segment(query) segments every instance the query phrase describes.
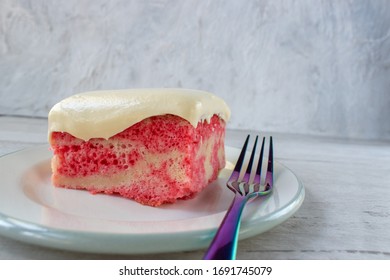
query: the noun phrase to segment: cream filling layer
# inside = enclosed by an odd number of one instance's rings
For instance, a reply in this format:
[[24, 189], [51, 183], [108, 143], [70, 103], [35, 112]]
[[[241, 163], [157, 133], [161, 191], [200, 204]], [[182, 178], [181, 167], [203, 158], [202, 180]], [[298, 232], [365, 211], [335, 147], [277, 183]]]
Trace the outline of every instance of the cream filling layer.
[[167, 114], [171, 114], [179, 116], [185, 119], [195, 127], [201, 121], [205, 120], [209, 121], [213, 115], [217, 115], [226, 121], [230, 119], [230, 110], [226, 103], [220, 98], [210, 93], [198, 90], [182, 89], [131, 89], [127, 90], [96, 91], [77, 94], [65, 99], [53, 106], [49, 113], [48, 120], [49, 139], [52, 132], [56, 131], [61, 132], [66, 132], [76, 137], [84, 140], [88, 140], [92, 138], [108, 138], [122, 131], [136, 123], [148, 117]]
[[167, 162], [168, 160], [173, 159], [172, 164], [167, 167], [167, 171], [172, 179], [181, 182], [189, 181], [185, 169], [180, 166], [185, 156], [173, 149], [170, 153], [155, 155], [151, 153], [145, 153], [142, 159], [138, 161], [134, 166], [130, 166], [127, 170], [117, 172], [113, 174], [101, 175], [91, 175], [83, 177], [69, 177], [56, 172], [59, 165], [57, 156], [52, 157], [52, 169], [55, 174], [54, 184], [59, 185], [66, 185], [70, 188], [80, 188], [80, 186], [85, 186], [88, 190], [90, 186], [100, 191], [113, 186], [130, 185], [144, 178], [153, 177], [151, 173], [153, 169], [160, 170], [162, 162]]

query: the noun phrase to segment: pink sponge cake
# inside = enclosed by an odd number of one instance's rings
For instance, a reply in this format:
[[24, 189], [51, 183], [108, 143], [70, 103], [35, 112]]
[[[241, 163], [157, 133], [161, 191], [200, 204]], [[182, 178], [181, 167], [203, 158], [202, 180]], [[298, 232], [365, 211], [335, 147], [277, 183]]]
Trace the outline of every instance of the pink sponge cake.
[[134, 89], [130, 90], [100, 91], [83, 93], [65, 99], [54, 106], [49, 113], [49, 141], [54, 153], [52, 161], [52, 181], [55, 186], [74, 189], [83, 189], [95, 193], [118, 194], [146, 205], [157, 206], [166, 203], [172, 203], [179, 199], [191, 198], [203, 189], [212, 181], [216, 179], [219, 171], [225, 165], [224, 142], [226, 122], [230, 115], [229, 109], [223, 100], [207, 92], [183, 89]]

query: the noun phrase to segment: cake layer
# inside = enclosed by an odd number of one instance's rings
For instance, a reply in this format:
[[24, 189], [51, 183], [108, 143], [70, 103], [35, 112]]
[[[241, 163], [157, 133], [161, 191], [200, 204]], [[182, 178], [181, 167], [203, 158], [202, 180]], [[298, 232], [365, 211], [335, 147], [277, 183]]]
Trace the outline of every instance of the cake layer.
[[96, 193], [118, 194], [144, 204], [155, 206], [191, 197], [200, 191], [211, 181], [217, 178], [218, 172], [225, 165], [224, 145], [225, 121], [215, 114], [209, 121], [200, 121], [196, 128], [186, 120], [178, 116], [168, 114], [166, 115], [149, 117], [116, 134], [108, 139], [94, 138], [87, 141], [77, 138], [66, 132], [52, 132], [50, 140], [55, 154], [52, 161], [53, 177], [53, 182], [56, 186], [68, 188], [83, 189]]
[[52, 132], [67, 132], [77, 138], [87, 140], [94, 138], [103, 138], [107, 139], [135, 124], [149, 117], [168, 114], [179, 116], [189, 122], [195, 128], [199, 122], [209, 121], [214, 114], [226, 121], [230, 118], [230, 110], [224, 101], [220, 98], [210, 93], [202, 91], [185, 89], [132, 89], [130, 90], [95, 91], [75, 95], [65, 99], [55, 105], [49, 113], [48, 121], [49, 123], [49, 139]]

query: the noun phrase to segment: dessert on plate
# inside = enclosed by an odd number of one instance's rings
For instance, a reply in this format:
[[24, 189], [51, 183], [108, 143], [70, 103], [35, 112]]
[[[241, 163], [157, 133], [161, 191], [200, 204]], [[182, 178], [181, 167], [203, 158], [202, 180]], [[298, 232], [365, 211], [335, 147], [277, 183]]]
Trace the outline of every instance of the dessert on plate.
[[129, 90], [95, 91], [78, 94], [65, 99], [55, 105], [49, 113], [49, 142], [54, 154], [52, 161], [52, 181], [55, 186], [73, 189], [83, 189], [95, 193], [117, 194], [146, 205], [155, 206], [193, 197], [211, 182], [217, 178], [219, 170], [225, 166], [224, 140], [226, 123], [230, 116], [230, 110], [222, 99], [208, 92], [185, 89], [131, 89]]

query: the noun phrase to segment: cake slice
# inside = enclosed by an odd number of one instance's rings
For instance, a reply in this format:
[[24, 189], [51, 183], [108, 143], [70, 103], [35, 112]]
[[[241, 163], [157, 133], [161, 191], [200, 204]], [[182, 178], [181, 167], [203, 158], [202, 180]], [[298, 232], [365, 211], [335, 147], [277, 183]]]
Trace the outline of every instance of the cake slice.
[[54, 153], [52, 161], [52, 181], [55, 186], [74, 189], [83, 189], [95, 193], [118, 194], [146, 205], [157, 206], [166, 203], [172, 203], [179, 199], [186, 199], [192, 197], [206, 187], [209, 183], [217, 178], [219, 170], [225, 166], [224, 142], [226, 122], [230, 115], [229, 109], [223, 100], [207, 92], [182, 89], [135, 89], [133, 90], [99, 91], [80, 94], [65, 99], [54, 106], [49, 114], [49, 141]]

